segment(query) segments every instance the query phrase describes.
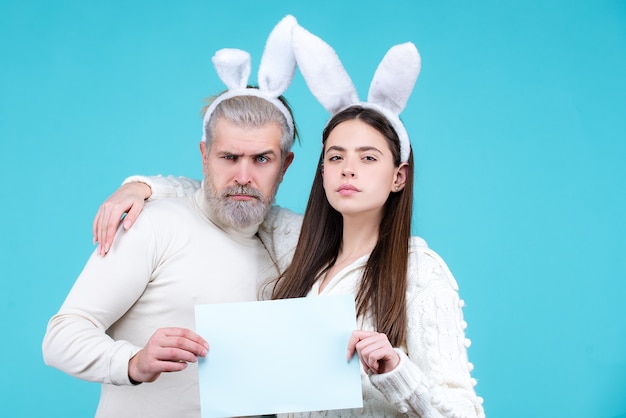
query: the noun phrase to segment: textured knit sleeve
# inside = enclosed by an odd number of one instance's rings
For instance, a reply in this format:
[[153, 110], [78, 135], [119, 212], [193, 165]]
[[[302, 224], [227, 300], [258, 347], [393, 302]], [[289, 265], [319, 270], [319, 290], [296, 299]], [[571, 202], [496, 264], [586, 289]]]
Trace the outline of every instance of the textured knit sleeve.
[[136, 175], [126, 178], [123, 183], [124, 184], [131, 182], [141, 182], [146, 184], [151, 187], [152, 193], [149, 199], [156, 199], [176, 197], [182, 197], [192, 195], [200, 187], [201, 181], [181, 176], [177, 177], [169, 175], [165, 177], [161, 175], [155, 176], [150, 176]]
[[463, 319], [462, 309], [463, 303], [459, 297], [457, 284], [445, 263], [435, 252], [424, 246], [413, 246], [410, 257], [409, 288], [407, 292], [407, 313], [408, 317], [407, 344], [408, 355], [400, 349], [396, 349], [401, 359], [400, 364], [392, 372], [370, 376], [371, 383], [401, 412], [412, 416], [426, 418], [481, 418], [485, 416], [482, 404], [482, 399], [476, 396], [474, 389], [476, 381], [469, 376], [473, 366], [468, 362], [467, 352], [470, 342], [465, 336], [466, 323]]
[[106, 334], [106, 330], [120, 318], [136, 301], [142, 294], [151, 277], [151, 273], [157, 262], [154, 249], [155, 243], [150, 214], [146, 213], [137, 222], [131, 230], [117, 232], [125, 235], [124, 239], [117, 239], [106, 258], [93, 253], [66, 298], [58, 313], [50, 319], [42, 346], [45, 363], [83, 380], [119, 385], [130, 385], [128, 374], [128, 360], [142, 348], [123, 340], [115, 341]]

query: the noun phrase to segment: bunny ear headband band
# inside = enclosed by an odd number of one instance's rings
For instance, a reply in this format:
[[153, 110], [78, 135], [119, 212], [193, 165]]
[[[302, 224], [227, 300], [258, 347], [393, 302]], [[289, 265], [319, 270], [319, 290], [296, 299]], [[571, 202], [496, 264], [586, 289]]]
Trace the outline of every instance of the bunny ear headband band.
[[258, 88], [247, 88], [248, 82], [251, 70], [250, 54], [243, 50], [227, 48], [217, 51], [213, 57], [212, 61], [220, 78], [229, 89], [217, 97], [209, 106], [204, 115], [203, 122], [203, 135], [202, 140], [206, 141], [205, 128], [217, 106], [225, 100], [238, 96], [254, 96], [262, 98], [275, 105], [282, 113], [287, 121], [290, 137], [294, 137], [294, 123], [290, 112], [278, 98], [287, 88], [293, 79], [296, 63], [291, 44], [292, 32], [293, 27], [297, 26], [297, 21], [293, 16], [287, 15], [274, 27], [267, 40], [259, 68], [258, 77]]
[[292, 39], [294, 52], [298, 66], [311, 92], [332, 116], [351, 105], [358, 105], [376, 110], [383, 114], [394, 128], [400, 139], [401, 162], [407, 162], [410, 154], [410, 143], [407, 131], [398, 116], [405, 107], [421, 69], [421, 58], [414, 44], [410, 42], [393, 46], [384, 57], [377, 69], [370, 85], [367, 102], [360, 102], [354, 85], [334, 50], [323, 40], [298, 25], [293, 28]]

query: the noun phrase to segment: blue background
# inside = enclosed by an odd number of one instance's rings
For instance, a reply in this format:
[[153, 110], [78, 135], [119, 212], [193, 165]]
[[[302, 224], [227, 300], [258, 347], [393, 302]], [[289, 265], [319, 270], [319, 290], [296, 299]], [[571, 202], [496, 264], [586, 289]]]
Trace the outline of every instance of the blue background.
[[[55, 313], [92, 250], [91, 222], [98, 206], [128, 175], [138, 173], [201, 176], [199, 145], [202, 99], [224, 88], [209, 61], [214, 51], [225, 46], [246, 49], [253, 55], [253, 80], [268, 32], [287, 12], [295, 15], [301, 24], [328, 41], [339, 54], [363, 98], [379, 60], [391, 45], [413, 40], [422, 54], [423, 70], [403, 116], [416, 151], [416, 188], [415, 229], [448, 263], [460, 284], [472, 346], [469, 352], [488, 417], [626, 417], [626, 218], [626, 3], [621, 0], [438, 1], [224, 1], [69, 1], [4, 0], [0, 4], [0, 173], [3, 187], [0, 223], [0, 315], [2, 319], [0, 415], [8, 417], [83, 417], [93, 415], [98, 399], [98, 384], [79, 381], [43, 364], [40, 345], [48, 318]], [[303, 143], [295, 148], [296, 160], [279, 191], [278, 204], [303, 211], [318, 151], [320, 131], [329, 116], [308, 92], [299, 72], [286, 95], [295, 108]]]

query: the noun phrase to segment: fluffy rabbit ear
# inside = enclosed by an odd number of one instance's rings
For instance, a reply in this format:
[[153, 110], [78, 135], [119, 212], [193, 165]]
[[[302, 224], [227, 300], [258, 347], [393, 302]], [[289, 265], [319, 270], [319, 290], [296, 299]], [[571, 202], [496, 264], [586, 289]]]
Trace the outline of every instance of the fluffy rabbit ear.
[[269, 96], [278, 97], [286, 91], [292, 80], [295, 72], [296, 63], [292, 48], [292, 28], [297, 25], [296, 19], [292, 15], [287, 15], [274, 27], [267, 40], [259, 68], [258, 79], [259, 89], [265, 91]]
[[334, 114], [345, 107], [359, 102], [358, 95], [353, 83], [334, 50], [330, 45], [300, 26], [296, 26], [293, 30], [293, 47], [297, 63], [308, 87], [325, 109]]
[[389, 50], [379, 65], [372, 80], [368, 95], [368, 102], [376, 104], [391, 111], [394, 114], [399, 115], [405, 107], [409, 97], [413, 89], [421, 68], [421, 59], [418, 50], [412, 42], [396, 45]]
[[212, 57], [213, 63], [220, 78], [229, 89], [222, 93], [212, 101], [204, 113], [203, 122], [203, 142], [207, 141], [206, 128], [215, 109], [224, 101], [235, 97], [246, 96], [254, 96], [265, 100], [274, 105], [284, 116], [290, 139], [288, 144], [290, 148], [295, 138], [295, 127], [290, 109], [278, 98], [288, 87], [292, 80], [295, 70], [295, 58], [291, 45], [292, 28], [297, 25], [295, 17], [288, 15], [277, 24], [269, 35], [261, 62], [258, 77], [259, 88], [248, 87], [251, 65], [250, 53], [237, 49], [221, 49]]
[[251, 69], [250, 58], [250, 54], [245, 51], [237, 49], [225, 48], [216, 52], [212, 59], [212, 61], [220, 78], [229, 90], [241, 90], [246, 88], [250, 74]]

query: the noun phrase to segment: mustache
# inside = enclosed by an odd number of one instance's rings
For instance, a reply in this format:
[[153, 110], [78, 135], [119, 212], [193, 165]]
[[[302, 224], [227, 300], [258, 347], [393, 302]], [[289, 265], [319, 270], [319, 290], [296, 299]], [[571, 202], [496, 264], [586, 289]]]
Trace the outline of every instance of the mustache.
[[263, 194], [258, 190], [249, 186], [243, 185], [239, 185], [237, 186], [232, 186], [227, 188], [223, 190], [221, 194], [223, 198], [227, 198], [234, 195], [243, 195], [253, 197], [262, 200]]

